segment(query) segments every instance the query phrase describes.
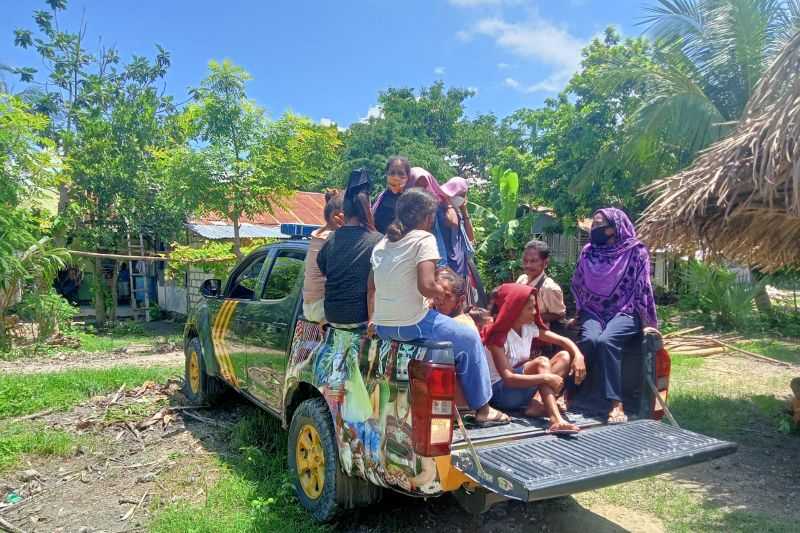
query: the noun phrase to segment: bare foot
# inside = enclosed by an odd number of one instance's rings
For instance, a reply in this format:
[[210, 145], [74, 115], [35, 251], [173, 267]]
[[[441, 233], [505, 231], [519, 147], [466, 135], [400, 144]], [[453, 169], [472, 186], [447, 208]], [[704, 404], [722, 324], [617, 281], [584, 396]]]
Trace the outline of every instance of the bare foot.
[[476, 413], [475, 420], [481, 424], [506, 424], [510, 422], [510, 417], [506, 414], [493, 408], [487, 404], [481, 408]]
[[608, 424], [619, 424], [627, 422], [628, 418], [624, 411], [622, 402], [617, 401], [612, 401], [612, 408], [608, 415]]
[[558, 421], [554, 421], [549, 427], [548, 432], [552, 433], [573, 434], [579, 432], [580, 428], [576, 425], [566, 421], [562, 420]]
[[567, 404], [564, 396], [562, 394], [557, 400], [557, 406], [560, 412], [563, 414], [567, 412]]

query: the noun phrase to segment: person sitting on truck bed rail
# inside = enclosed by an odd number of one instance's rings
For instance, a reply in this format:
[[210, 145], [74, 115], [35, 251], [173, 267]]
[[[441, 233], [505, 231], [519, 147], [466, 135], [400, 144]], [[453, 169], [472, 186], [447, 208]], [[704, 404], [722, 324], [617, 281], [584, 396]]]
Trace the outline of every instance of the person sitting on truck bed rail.
[[622, 423], [627, 421], [622, 402], [622, 351], [626, 341], [640, 332], [643, 326], [657, 327], [657, 317], [650, 277], [650, 262], [648, 250], [637, 238], [633, 224], [623, 211], [613, 208], [605, 208], [594, 212], [590, 243], [583, 248], [571, 285], [576, 302], [577, 319], [570, 321], [580, 325], [580, 344], [588, 357], [592, 378], [585, 384], [609, 403], [608, 423]]
[[337, 229], [343, 225], [344, 221], [342, 209], [342, 195], [336, 190], [332, 190], [325, 193], [326, 202], [323, 213], [325, 221], [325, 225], [311, 233], [308, 250], [305, 260], [305, 265], [302, 295], [303, 299], [303, 314], [306, 319], [313, 322], [325, 322], [324, 308], [325, 278], [317, 264], [317, 256], [331, 234]]
[[337, 327], [349, 328], [364, 327], [369, 320], [368, 297], [368, 280], [370, 269], [370, 259], [373, 247], [381, 238], [381, 234], [367, 229], [368, 219], [364, 211], [364, 191], [354, 196], [345, 196], [343, 200], [344, 225], [331, 234], [317, 256], [317, 265], [325, 278], [324, 308], [326, 321]]
[[[549, 416], [551, 432], [576, 432], [578, 427], [562, 419], [556, 399], [568, 374], [573, 374], [577, 384], [583, 380], [586, 370], [581, 352], [573, 342], [546, 329], [538, 312], [534, 287], [507, 282], [494, 291], [495, 322], [482, 330], [482, 335], [487, 351], [493, 390], [491, 405], [504, 410], [525, 410], [525, 415], [533, 417]], [[530, 359], [532, 342], [535, 338], [564, 348], [551, 359], [543, 356]]]
[[376, 245], [372, 255], [372, 273], [368, 281], [374, 289], [374, 313], [371, 318], [381, 339], [405, 342], [415, 340], [450, 341], [453, 347], [457, 380], [470, 408], [476, 411], [476, 420], [481, 424], [504, 424], [509, 422], [509, 416], [490, 407], [491, 389], [488, 367], [478, 333], [475, 329], [427, 307], [425, 298], [441, 298], [445, 291], [436, 281], [434, 273], [439, 256], [434, 236], [429, 232], [435, 216], [437, 202], [429, 193], [417, 188], [413, 188], [402, 194], [397, 203], [397, 219], [387, 228], [387, 236]]
[[413, 185], [410, 181], [411, 169], [407, 158], [400, 156], [393, 156], [388, 159], [385, 172], [386, 176], [387, 186], [385, 190], [378, 196], [372, 207], [372, 211], [377, 231], [383, 234], [394, 219], [397, 200], [402, 193]]

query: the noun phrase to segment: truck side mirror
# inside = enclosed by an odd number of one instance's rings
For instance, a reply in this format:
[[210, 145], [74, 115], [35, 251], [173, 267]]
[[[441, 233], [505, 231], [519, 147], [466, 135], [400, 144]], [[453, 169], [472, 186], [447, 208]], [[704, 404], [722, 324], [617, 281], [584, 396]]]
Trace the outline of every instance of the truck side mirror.
[[221, 280], [217, 279], [207, 279], [201, 284], [200, 291], [201, 295], [207, 298], [216, 298], [220, 296], [221, 292]]

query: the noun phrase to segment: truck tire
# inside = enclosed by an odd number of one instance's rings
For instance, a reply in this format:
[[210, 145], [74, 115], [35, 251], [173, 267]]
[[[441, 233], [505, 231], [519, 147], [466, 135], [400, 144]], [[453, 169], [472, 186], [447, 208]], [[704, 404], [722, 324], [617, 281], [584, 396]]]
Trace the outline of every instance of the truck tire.
[[184, 394], [192, 404], [213, 406], [217, 404], [224, 391], [224, 385], [217, 377], [208, 375], [199, 338], [195, 337], [186, 344], [185, 354]]
[[339, 464], [337, 444], [332, 421], [326, 402], [321, 398], [312, 398], [302, 402], [295, 412], [290, 423], [288, 443], [288, 459], [290, 473], [299, 501], [315, 520], [322, 522], [330, 521], [340, 509], [337, 496]]

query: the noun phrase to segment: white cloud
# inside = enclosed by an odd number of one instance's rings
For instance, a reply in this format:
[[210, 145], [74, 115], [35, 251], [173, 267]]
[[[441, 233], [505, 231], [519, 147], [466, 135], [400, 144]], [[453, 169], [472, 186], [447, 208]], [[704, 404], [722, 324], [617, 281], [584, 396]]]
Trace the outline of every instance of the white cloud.
[[324, 127], [329, 127], [335, 125], [335, 123], [332, 119], [325, 117], [321, 118], [320, 117], [319, 124]]
[[446, 71], [445, 67], [441, 66], [438, 66], [434, 68], [434, 74], [439, 75], [439, 76], [444, 75]]
[[515, 89], [519, 88], [520, 87], [520, 83], [516, 80], [514, 78], [508, 77], [504, 79], [504, 84], [508, 87]]
[[497, 68], [500, 70], [506, 70], [510, 68], [511, 66], [510, 64], [501, 62], [497, 64]]
[[[581, 60], [581, 51], [587, 42], [571, 34], [564, 28], [558, 26], [534, 13], [527, 21], [519, 23], [511, 23], [496, 17], [480, 19], [470, 30], [463, 30], [457, 35], [463, 40], [468, 40], [476, 36], [483, 36], [493, 39], [496, 45], [509, 51], [519, 57], [552, 67], [553, 71], [546, 79], [535, 84], [524, 87], [520, 83], [514, 88], [523, 89], [527, 92], [555, 92], [560, 90], [578, 68]], [[505, 63], [498, 63], [498, 69], [504, 70], [510, 66]], [[505, 84], [510, 86], [507, 78]]]
[[476, 96], [479, 94], [479, 90], [478, 87], [474, 86], [469, 86], [467, 89], [475, 94], [473, 95]]

